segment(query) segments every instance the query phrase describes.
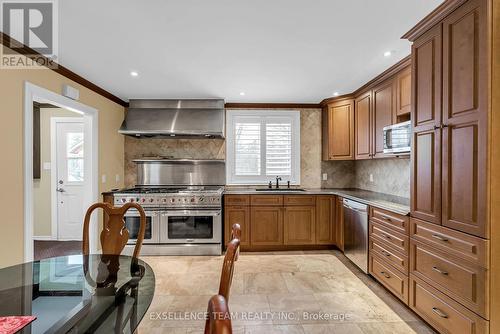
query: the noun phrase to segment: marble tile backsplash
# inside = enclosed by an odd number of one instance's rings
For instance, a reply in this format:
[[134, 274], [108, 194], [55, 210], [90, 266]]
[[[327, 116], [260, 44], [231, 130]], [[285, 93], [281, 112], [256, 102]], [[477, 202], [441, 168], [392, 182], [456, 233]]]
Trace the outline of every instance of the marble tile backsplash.
[[[328, 181], [322, 181], [322, 187], [327, 188], [355, 188], [367, 190], [408, 198], [410, 197], [410, 159], [400, 159], [395, 158], [391, 159], [379, 159], [351, 161], [331, 161], [322, 163], [322, 173], [328, 173]], [[373, 174], [373, 183], [370, 179], [370, 174]]]

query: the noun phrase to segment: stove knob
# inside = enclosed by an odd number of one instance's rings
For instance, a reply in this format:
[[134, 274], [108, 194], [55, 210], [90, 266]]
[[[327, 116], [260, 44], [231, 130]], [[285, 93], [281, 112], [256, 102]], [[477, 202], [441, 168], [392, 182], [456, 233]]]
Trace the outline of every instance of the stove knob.
[[130, 202], [134, 202], [134, 198], [130, 198]]
[[195, 198], [191, 198], [190, 201], [192, 203], [196, 202], [195, 201]]
[[154, 199], [152, 198], [151, 197], [149, 201], [152, 203], [154, 202]]
[[146, 200], [145, 198], [142, 198], [141, 201], [142, 202], [144, 203]]
[[204, 197], [200, 197], [199, 200], [199, 202], [203, 202], [204, 201]]
[[171, 201], [169, 202], [174, 203], [175, 201], [175, 199], [173, 198], [169, 200]]
[[122, 198], [121, 201], [123, 203], [127, 202], [126, 201], [126, 198]]

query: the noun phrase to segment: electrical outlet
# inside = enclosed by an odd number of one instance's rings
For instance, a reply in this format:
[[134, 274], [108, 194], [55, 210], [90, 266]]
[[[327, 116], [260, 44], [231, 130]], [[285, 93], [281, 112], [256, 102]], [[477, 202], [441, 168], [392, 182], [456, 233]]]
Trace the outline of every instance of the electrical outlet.
[[115, 181], [116, 183], [120, 182], [120, 176], [121, 175], [117, 174], [115, 176]]
[[101, 181], [103, 184], [106, 183], [107, 180], [105, 179], [107, 179], [105, 174], [103, 174], [101, 178]]
[[322, 176], [322, 180], [325, 181], [328, 179], [328, 174], [327, 173], [323, 173]]
[[370, 182], [374, 182], [373, 174], [370, 174], [369, 177]]

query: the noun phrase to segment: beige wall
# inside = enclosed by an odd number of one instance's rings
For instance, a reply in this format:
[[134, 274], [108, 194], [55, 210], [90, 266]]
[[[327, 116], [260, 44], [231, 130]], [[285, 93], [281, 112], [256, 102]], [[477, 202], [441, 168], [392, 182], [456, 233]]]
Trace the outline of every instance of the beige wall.
[[[39, 237], [50, 237], [52, 232], [51, 225], [51, 170], [45, 170], [42, 165], [47, 162], [51, 163], [51, 117], [79, 117], [83, 119], [82, 115], [62, 108], [42, 108], [40, 114], [40, 127], [41, 171], [40, 179], [34, 180], [33, 189], [34, 212], [33, 235]], [[55, 169], [55, 164], [50, 167]]]
[[[144, 156], [170, 156], [174, 158], [213, 159], [225, 159], [225, 141], [221, 139], [139, 139], [130, 137], [126, 137], [125, 142], [125, 170], [126, 186], [130, 187], [135, 185], [136, 181], [136, 167], [132, 160]], [[319, 188], [321, 185], [321, 109], [305, 109], [301, 111], [301, 186], [309, 188]]]
[[[68, 84], [80, 90], [80, 102], [97, 109], [99, 113], [99, 175], [107, 174], [107, 183], [100, 183], [100, 192], [122, 186], [124, 166], [124, 138], [117, 131], [123, 119], [124, 108], [117, 104], [74, 82], [50, 70], [10, 70], [0, 69], [0, 114], [2, 118], [0, 125], [0, 140], [2, 144], [0, 183], [3, 190], [0, 194], [0, 202], [4, 207], [1, 221], [0, 248], [0, 267], [23, 262], [24, 256], [23, 252], [24, 248], [23, 239], [24, 234], [23, 193], [23, 108], [24, 82], [27, 81], [57, 93], [61, 94], [62, 84]], [[120, 177], [120, 182], [116, 183], [114, 178], [117, 173]]]

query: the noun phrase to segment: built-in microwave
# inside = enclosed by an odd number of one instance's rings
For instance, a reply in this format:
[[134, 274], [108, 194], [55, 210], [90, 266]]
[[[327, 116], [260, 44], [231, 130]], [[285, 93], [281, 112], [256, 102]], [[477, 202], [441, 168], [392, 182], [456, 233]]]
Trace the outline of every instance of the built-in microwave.
[[384, 148], [383, 152], [386, 154], [391, 154], [398, 155], [409, 154], [411, 150], [411, 121], [405, 121], [407, 122], [398, 123], [393, 125], [387, 126], [383, 128], [383, 140]]

